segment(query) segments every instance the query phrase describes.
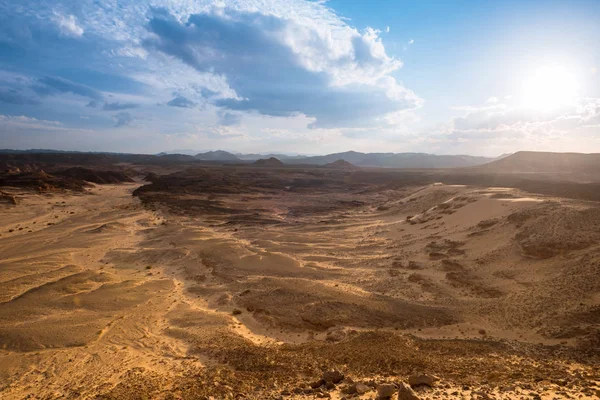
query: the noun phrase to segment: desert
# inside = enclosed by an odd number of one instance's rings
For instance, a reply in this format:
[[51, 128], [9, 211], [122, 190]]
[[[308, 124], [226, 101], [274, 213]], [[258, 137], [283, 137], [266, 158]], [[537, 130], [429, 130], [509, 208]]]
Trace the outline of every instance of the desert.
[[0, 400], [600, 400], [600, 0], [409, 1], [376, 0], [0, 0]]
[[[345, 161], [325, 166], [284, 164], [271, 161], [255, 164], [162, 160], [158, 157], [105, 158], [94, 162], [60, 156], [10, 155], [3, 158], [0, 252], [0, 391], [2, 398], [194, 399], [371, 398], [428, 399], [597, 398], [599, 394], [600, 298], [600, 196], [594, 181], [550, 179], [535, 158], [530, 169], [522, 166], [529, 153], [517, 154], [486, 165], [456, 169], [391, 169], [356, 167]], [[565, 176], [582, 176], [575, 163]], [[505, 170], [513, 157], [516, 170]], [[544, 155], [551, 165], [553, 154]]]

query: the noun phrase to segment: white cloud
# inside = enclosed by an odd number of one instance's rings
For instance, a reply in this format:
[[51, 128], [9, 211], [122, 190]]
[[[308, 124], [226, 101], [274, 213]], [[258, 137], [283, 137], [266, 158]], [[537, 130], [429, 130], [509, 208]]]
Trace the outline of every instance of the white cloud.
[[[8, 10], [21, 18], [31, 18], [37, 26], [44, 29], [49, 21], [53, 31], [58, 27], [63, 37], [86, 37], [86, 41], [65, 41], [52, 50], [39, 49], [48, 62], [63, 62], [56, 70], [65, 70], [65, 66], [77, 62], [80, 69], [135, 80], [148, 86], [144, 88], [148, 101], [135, 101], [141, 104], [166, 104], [178, 96], [202, 107], [209, 103], [244, 114], [256, 111], [266, 116], [283, 116], [291, 118], [302, 114], [312, 121], [310, 128], [328, 128], [341, 126], [389, 124], [393, 119], [383, 117], [403, 110], [419, 108], [424, 101], [391, 75], [403, 66], [401, 61], [387, 53], [378, 30], [369, 27], [359, 30], [351, 26], [323, 2], [296, 0], [232, 0], [225, 2], [210, 0], [127, 0], [99, 2], [95, 0], [64, 0], [57, 2], [30, 0], [20, 0], [18, 7], [9, 5]], [[160, 29], [152, 29], [152, 23], [160, 20], [160, 15], [189, 39], [188, 43], [159, 47], [147, 44], [161, 40], [170, 41]], [[197, 26], [193, 21], [202, 20], [224, 24], [219, 29], [231, 28], [230, 34], [247, 28], [244, 34], [199, 43], [199, 31], [217, 29], [211, 25]], [[95, 80], [81, 81], [74, 77], [73, 81], [94, 87]], [[263, 46], [245, 46], [250, 40], [260, 40]], [[70, 92], [53, 90], [57, 100]], [[186, 59], [182, 54], [192, 55], [195, 60]], [[201, 66], [196, 60], [209, 58]], [[261, 79], [261, 73], [270, 75], [269, 79]], [[248, 67], [248, 60], [252, 60], [254, 69]], [[136, 124], [142, 122], [136, 112]], [[124, 90], [121, 85], [111, 91]]]
[[281, 18], [261, 12], [249, 12], [222, 8], [183, 17], [165, 10], [153, 10], [147, 27], [153, 35], [145, 39], [143, 43], [148, 52], [161, 54], [184, 63], [202, 74], [220, 75], [235, 94], [233, 98], [224, 97], [213, 102], [219, 107], [240, 111], [254, 111], [271, 116], [290, 116], [302, 114], [316, 119], [309, 128], [328, 128], [338, 126], [370, 125], [388, 113], [420, 107], [422, 101], [417, 95], [397, 82], [390, 74], [402, 66], [401, 61], [387, 55], [377, 29], [366, 28], [362, 34], [338, 20], [337, 24], [317, 25], [311, 20]]
[[432, 140], [433, 148], [452, 153], [458, 148], [473, 154], [497, 155], [524, 149], [546, 151], [550, 150], [590, 152], [600, 144], [600, 99], [596, 98], [580, 99], [579, 104], [550, 112], [537, 111], [494, 101], [487, 101], [481, 106], [463, 106], [450, 108], [462, 114], [452, 118], [448, 123], [423, 131], [423, 136]]
[[81, 149], [82, 143], [86, 143], [85, 148], [92, 149], [94, 145], [101, 143], [102, 137], [92, 130], [75, 128], [71, 128], [58, 121], [45, 120], [24, 116], [0, 115], [0, 136], [3, 147], [15, 149], [45, 148], [74, 149]]
[[239, 127], [235, 126], [224, 125], [220, 124], [221, 125], [214, 125], [206, 127], [201, 126], [195, 127], [198, 133], [205, 136], [210, 139], [230, 139], [234, 138], [238, 139], [243, 138], [247, 138], [247, 136], [243, 129]]
[[82, 27], [77, 24], [77, 21], [74, 15], [63, 15], [59, 13], [55, 13], [55, 20], [61, 33], [66, 36], [79, 37], [83, 36], [84, 30]]
[[21, 115], [22, 116], [16, 116], [0, 115], [0, 123], [1, 131], [5, 132], [9, 130], [18, 129], [33, 129], [56, 130], [64, 130], [66, 129], [63, 124], [57, 121], [42, 120]]
[[590, 98], [580, 100], [579, 104], [552, 111], [537, 111], [520, 107], [494, 103], [480, 107], [462, 108], [465, 112], [462, 116], [453, 118], [452, 125], [455, 131], [469, 132], [481, 132], [514, 131], [527, 133], [544, 131], [566, 133], [570, 130], [586, 126], [595, 126], [600, 127], [600, 99]]
[[148, 56], [148, 52], [142, 47], [136, 46], [126, 46], [116, 50], [113, 54], [119, 55], [125, 57], [136, 58], [136, 57], [141, 59], [146, 60]]

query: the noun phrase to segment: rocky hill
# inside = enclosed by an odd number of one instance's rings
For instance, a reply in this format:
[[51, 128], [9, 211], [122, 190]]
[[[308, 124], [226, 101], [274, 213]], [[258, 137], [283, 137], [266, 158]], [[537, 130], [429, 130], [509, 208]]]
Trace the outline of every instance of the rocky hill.
[[254, 166], [267, 167], [280, 167], [284, 165], [280, 160], [274, 157], [270, 157], [272, 158], [264, 159], [260, 159], [254, 162], [253, 164]]
[[357, 167], [356, 166], [342, 159], [336, 161], [331, 163], [325, 164], [325, 167], [329, 168], [342, 169], [354, 169]]

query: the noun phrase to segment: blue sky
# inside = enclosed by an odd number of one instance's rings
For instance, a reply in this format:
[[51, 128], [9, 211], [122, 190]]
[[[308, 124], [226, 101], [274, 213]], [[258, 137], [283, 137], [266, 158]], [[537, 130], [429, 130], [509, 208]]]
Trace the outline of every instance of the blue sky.
[[356, 1], [334, 0], [323, 2], [292, 0], [178, 1], [90, 0], [0, 2], [0, 148], [43, 148], [151, 153], [176, 149], [208, 150], [217, 149], [244, 152], [281, 152], [315, 154], [349, 150], [389, 152], [418, 151], [441, 154], [495, 155], [521, 150], [600, 152], [600, 1]]

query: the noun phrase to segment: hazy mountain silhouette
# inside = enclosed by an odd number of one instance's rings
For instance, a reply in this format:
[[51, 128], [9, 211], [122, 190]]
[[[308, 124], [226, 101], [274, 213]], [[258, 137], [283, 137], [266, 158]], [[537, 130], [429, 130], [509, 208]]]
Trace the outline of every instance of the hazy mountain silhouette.
[[203, 153], [196, 154], [194, 157], [199, 160], [216, 161], [240, 161], [240, 159], [235, 155], [226, 151], [220, 150], [215, 151], [211, 151]]
[[465, 167], [484, 164], [495, 159], [491, 158], [463, 155], [437, 155], [422, 153], [364, 153], [352, 151], [347, 152], [337, 153], [321, 156], [307, 157], [298, 161], [304, 164], [311, 164], [324, 165], [342, 159], [356, 166], [386, 167], [395, 168], [444, 168]]
[[352, 169], [356, 168], [356, 166], [342, 159], [341, 159], [331, 163], [325, 164], [325, 167], [329, 168], [342, 169]]
[[587, 154], [579, 153], [565, 153], [543, 152], [521, 151], [492, 162], [472, 168], [475, 171], [495, 173], [525, 173], [568, 174], [579, 174], [588, 175], [595, 174], [600, 176], [600, 153]]

